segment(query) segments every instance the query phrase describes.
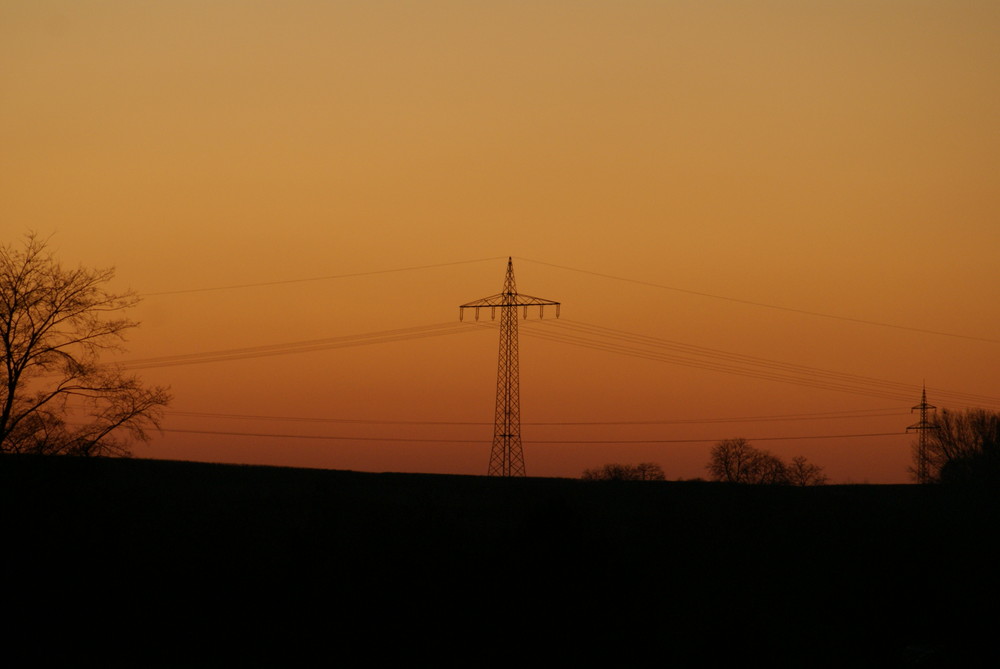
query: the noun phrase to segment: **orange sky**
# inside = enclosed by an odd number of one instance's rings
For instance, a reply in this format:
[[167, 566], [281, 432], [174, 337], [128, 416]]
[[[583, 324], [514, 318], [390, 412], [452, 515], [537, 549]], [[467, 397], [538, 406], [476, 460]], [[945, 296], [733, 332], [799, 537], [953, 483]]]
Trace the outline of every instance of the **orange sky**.
[[[562, 321], [529, 322], [521, 340], [522, 420], [528, 474], [570, 477], [607, 462], [658, 461], [671, 479], [703, 476], [710, 443], [579, 443], [883, 433], [904, 430], [925, 378], [934, 405], [1000, 407], [1000, 316], [996, 304], [999, 240], [1000, 5], [992, 1], [535, 2], [80, 2], [0, 0], [0, 231], [6, 242], [37, 229], [68, 263], [117, 267], [119, 285], [148, 295], [135, 315], [144, 325], [130, 337], [128, 360], [340, 337], [457, 322], [458, 305], [500, 291], [507, 255], [512, 255], [520, 291], [563, 302]], [[163, 426], [174, 430], [137, 449], [138, 456], [388, 471], [485, 474], [492, 432], [497, 332], [468, 324], [459, 333], [301, 353], [140, 370], [147, 381], [170, 385], [176, 397]], [[848, 393], [704, 369], [704, 357], [688, 353], [679, 364], [613, 352], [589, 330], [586, 348], [569, 344], [582, 323], [770, 361], [849, 374]], [[907, 482], [911, 436], [759, 441], [755, 444], [786, 457], [804, 454], [838, 482]], [[965, 335], [950, 337], [774, 309], [747, 302]], [[856, 375], [909, 384], [885, 397], [868, 396]], [[373, 441], [207, 435], [200, 431], [369, 438]], [[800, 415], [798, 419], [682, 423], [678, 421]], [[314, 422], [221, 417], [217, 414], [325, 419]], [[200, 292], [178, 291], [255, 283], [273, 285]]]

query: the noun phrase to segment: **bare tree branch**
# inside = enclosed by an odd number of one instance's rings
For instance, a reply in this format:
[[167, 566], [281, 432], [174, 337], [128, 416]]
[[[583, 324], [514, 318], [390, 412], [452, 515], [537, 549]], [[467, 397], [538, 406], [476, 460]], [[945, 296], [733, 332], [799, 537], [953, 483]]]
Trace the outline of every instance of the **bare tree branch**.
[[115, 293], [105, 287], [114, 278], [114, 269], [63, 268], [48, 250], [47, 241], [30, 232], [20, 246], [0, 245], [0, 367], [0, 452], [68, 453], [86, 455], [129, 455], [128, 438], [147, 441], [150, 431], [158, 428], [162, 410], [171, 399], [166, 387], [145, 388], [137, 377], [124, 375], [120, 369], [99, 364], [98, 357], [103, 352], [122, 349], [126, 332], [138, 325], [122, 313], [139, 302], [133, 292]]

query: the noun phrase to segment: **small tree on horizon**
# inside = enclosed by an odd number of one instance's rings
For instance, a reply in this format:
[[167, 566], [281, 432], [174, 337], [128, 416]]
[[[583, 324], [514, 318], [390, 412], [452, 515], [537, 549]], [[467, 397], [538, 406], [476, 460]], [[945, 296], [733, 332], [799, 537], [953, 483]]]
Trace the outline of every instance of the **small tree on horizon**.
[[808, 462], [805, 457], [797, 456], [792, 459], [790, 464], [786, 465], [786, 474], [789, 484], [797, 486], [824, 485], [829, 480], [820, 466]]
[[632, 465], [616, 463], [610, 463], [596, 469], [585, 469], [581, 477], [583, 480], [622, 481], [665, 481], [665, 475], [661, 467], [657, 463], [644, 462], [637, 465]]

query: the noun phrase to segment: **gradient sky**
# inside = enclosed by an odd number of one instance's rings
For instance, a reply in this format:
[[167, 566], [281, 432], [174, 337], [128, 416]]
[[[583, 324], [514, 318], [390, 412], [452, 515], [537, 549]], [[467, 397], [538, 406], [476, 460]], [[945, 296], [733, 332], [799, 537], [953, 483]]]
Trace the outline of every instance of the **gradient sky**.
[[[1000, 408], [1000, 264], [1000, 3], [907, 0], [449, 2], [0, 0], [0, 231], [6, 243], [38, 230], [66, 263], [117, 267], [116, 285], [145, 294], [124, 361], [328, 339], [320, 350], [171, 366], [141, 368], [149, 383], [169, 384], [175, 396], [161, 436], [135, 450], [144, 457], [389, 471], [486, 473], [495, 393], [497, 331], [458, 321], [458, 305], [500, 291], [507, 257], [512, 256], [521, 292], [563, 302], [562, 319], [521, 322], [521, 393], [525, 460], [530, 476], [574, 476], [608, 462], [657, 461], [671, 479], [703, 476], [712, 440], [739, 436], [786, 458], [803, 454], [839, 482], [906, 483], [913, 435], [903, 435], [925, 380], [931, 404]], [[636, 335], [760, 359], [749, 376], [708, 368], [710, 351], [641, 347]], [[626, 331], [630, 355], [614, 352], [593, 326]], [[405, 329], [403, 340], [358, 345], [358, 336]], [[840, 373], [847, 391], [815, 387], [825, 376], [801, 367]], [[793, 365], [798, 383], [769, 381], [781, 364]], [[762, 438], [894, 433], [890, 436], [776, 440]], [[904, 384], [887, 389], [859, 380], [864, 376]], [[327, 439], [211, 434], [207, 432], [342, 438]], [[448, 334], [417, 338], [440, 323]]]

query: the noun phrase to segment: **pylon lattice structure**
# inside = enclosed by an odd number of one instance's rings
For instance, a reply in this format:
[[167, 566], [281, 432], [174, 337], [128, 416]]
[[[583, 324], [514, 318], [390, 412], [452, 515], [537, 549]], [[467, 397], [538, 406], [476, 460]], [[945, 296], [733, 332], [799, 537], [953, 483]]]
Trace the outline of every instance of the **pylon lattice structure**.
[[460, 305], [460, 320], [464, 319], [465, 311], [472, 309], [477, 321], [482, 309], [489, 308], [492, 320], [496, 320], [496, 313], [500, 312], [500, 335], [494, 433], [488, 472], [489, 476], [526, 476], [520, 428], [518, 337], [518, 309], [522, 310], [525, 319], [528, 315], [529, 307], [538, 306], [540, 317], [544, 317], [544, 306], [554, 306], [557, 319], [561, 303], [517, 293], [511, 257], [508, 259], [505, 282], [501, 293]]
[[915, 473], [917, 484], [929, 483], [931, 479], [927, 446], [927, 432], [938, 428], [929, 420], [929, 413], [936, 410], [935, 406], [928, 404], [926, 397], [926, 387], [923, 387], [921, 404], [912, 407], [911, 412], [920, 411], [920, 418], [919, 422], [907, 428], [907, 432], [917, 431], [918, 435], [915, 458]]

